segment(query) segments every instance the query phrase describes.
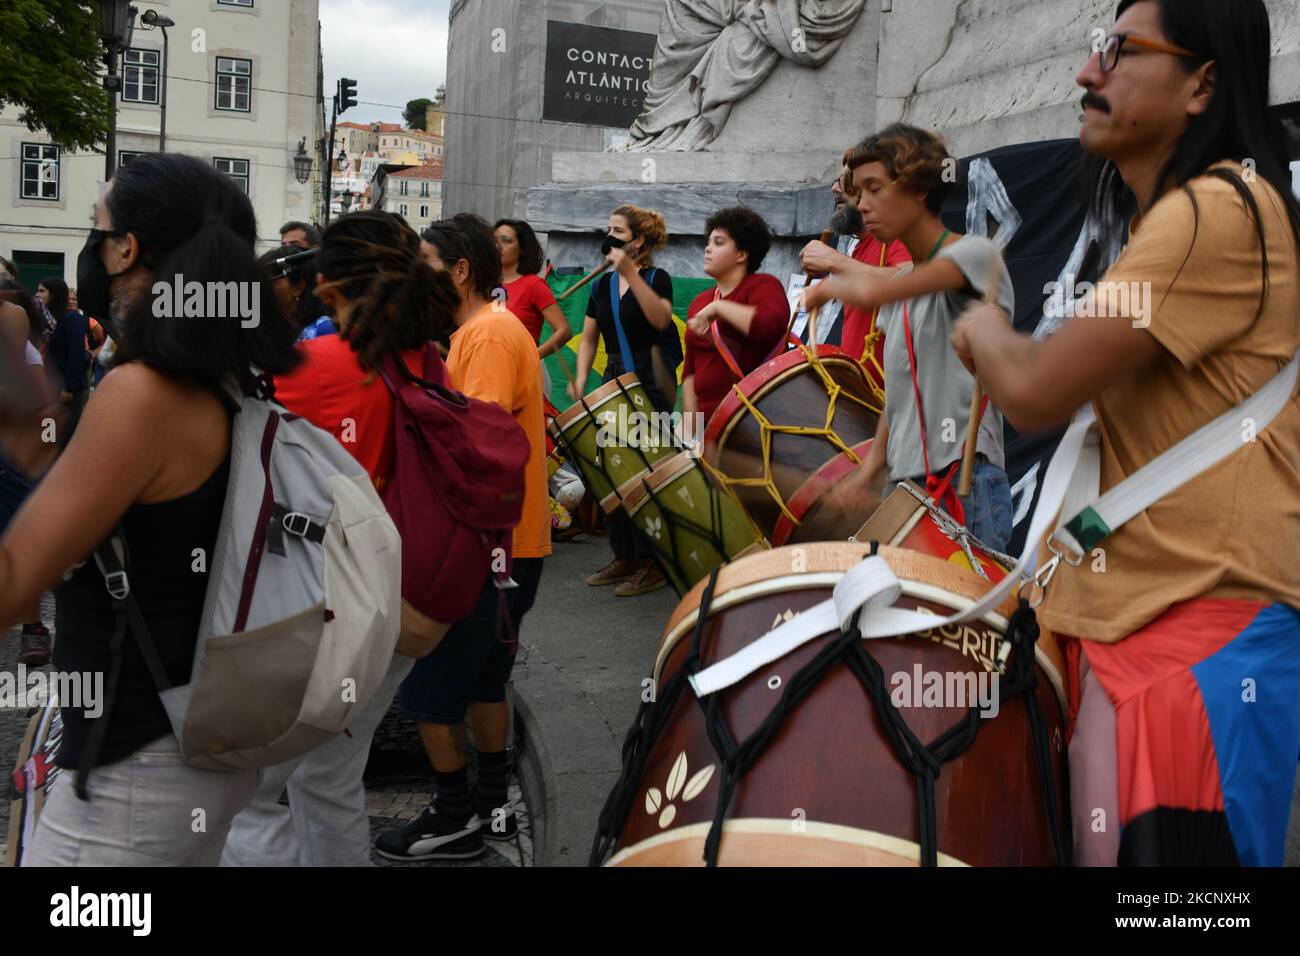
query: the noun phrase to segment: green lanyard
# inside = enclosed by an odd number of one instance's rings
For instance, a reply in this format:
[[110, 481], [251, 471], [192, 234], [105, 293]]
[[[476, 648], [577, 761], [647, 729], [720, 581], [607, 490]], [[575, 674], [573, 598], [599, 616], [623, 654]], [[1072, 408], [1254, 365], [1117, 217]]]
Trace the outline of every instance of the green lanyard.
[[934, 258], [934, 257], [941, 249], [945, 241], [951, 233], [951, 229], [945, 229], [934, 247], [926, 258], [927, 262]]

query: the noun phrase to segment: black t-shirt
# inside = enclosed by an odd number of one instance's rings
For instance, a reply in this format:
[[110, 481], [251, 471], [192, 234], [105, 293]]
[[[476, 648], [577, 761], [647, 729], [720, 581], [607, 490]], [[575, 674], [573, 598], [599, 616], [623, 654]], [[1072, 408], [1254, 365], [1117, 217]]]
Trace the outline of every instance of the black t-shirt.
[[[223, 509], [229, 473], [228, 459], [193, 493], [170, 501], [132, 506], [121, 519], [129, 555], [128, 580], [172, 685], [188, 684], [214, 550]], [[121, 670], [108, 712], [90, 718], [83, 707], [61, 706], [64, 734], [56, 762], [62, 768], [76, 770], [96, 720], [108, 720], [108, 730], [94, 765], [103, 766], [125, 758], [173, 730], [139, 646], [129, 626], [123, 640]], [[62, 673], [101, 674], [106, 697], [112, 660], [111, 639], [116, 621], [104, 580], [92, 556], [56, 589], [56, 638], [53, 649], [54, 668]], [[195, 549], [201, 549], [206, 560], [196, 565]]]
[[[614, 323], [611, 296], [611, 283], [618, 283], [618, 275], [613, 271], [596, 281], [588, 303], [586, 316], [595, 318], [604, 341], [607, 354], [620, 355], [620, 345]], [[650, 324], [630, 287], [620, 300], [620, 320], [633, 353], [644, 352], [657, 343], [662, 333]], [[672, 279], [663, 268], [640, 269], [640, 274], [657, 296], [671, 302], [673, 298]]]

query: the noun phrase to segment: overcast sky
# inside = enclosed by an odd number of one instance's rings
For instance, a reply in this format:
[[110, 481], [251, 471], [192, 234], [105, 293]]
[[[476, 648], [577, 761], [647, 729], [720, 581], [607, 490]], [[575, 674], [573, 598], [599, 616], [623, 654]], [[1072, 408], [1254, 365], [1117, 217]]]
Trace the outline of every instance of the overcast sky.
[[[358, 81], [358, 104], [339, 119], [362, 123], [376, 121], [401, 122], [401, 110], [409, 100], [421, 97], [433, 98], [439, 85], [445, 82], [448, 23], [451, 0], [320, 0], [321, 36], [327, 106], [338, 78], [345, 75]], [[383, 108], [369, 103], [395, 104], [396, 108]]]

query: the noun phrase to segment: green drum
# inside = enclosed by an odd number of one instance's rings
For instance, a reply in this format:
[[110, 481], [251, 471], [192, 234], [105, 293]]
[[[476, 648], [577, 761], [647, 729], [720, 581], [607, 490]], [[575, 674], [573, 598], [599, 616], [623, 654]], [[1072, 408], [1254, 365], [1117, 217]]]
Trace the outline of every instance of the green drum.
[[622, 507], [651, 545], [664, 572], [679, 594], [683, 594], [717, 567], [751, 552], [768, 548], [767, 543], [736, 499], [708, 474], [707, 467], [688, 450], [658, 463], [648, 473], [638, 476], [618, 489]]
[[606, 383], [554, 418], [548, 426], [565, 459], [576, 466], [587, 488], [608, 514], [619, 509], [619, 488], [678, 452], [669, 416], [657, 413], [635, 373], [628, 373]]

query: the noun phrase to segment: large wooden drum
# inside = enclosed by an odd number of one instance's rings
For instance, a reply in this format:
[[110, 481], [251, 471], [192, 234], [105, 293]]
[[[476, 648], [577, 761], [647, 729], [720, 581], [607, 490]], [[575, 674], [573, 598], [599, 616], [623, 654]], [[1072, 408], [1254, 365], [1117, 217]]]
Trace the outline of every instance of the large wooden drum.
[[[818, 346], [815, 354], [807, 347], [787, 351], [756, 369], [735, 386], [711, 418], [705, 431], [703, 457], [724, 479], [766, 537], [775, 543], [780, 522], [796, 527], [801, 521], [790, 504], [809, 479], [834, 458], [844, 454], [855, 467], [861, 459], [856, 450], [875, 436], [881, 410], [863, 367], [833, 346]], [[782, 540], [790, 537], [790, 530], [783, 530]], [[846, 539], [856, 525], [843, 532]]]
[[[674, 611], [664, 635], [653, 672], [658, 699], [639, 714], [637, 744], [625, 747], [625, 775], [605, 809], [592, 861], [625, 866], [702, 865], [727, 766], [709, 732], [710, 708], [739, 753], [753, 747], [723, 816], [716, 859], [718, 865], [919, 865], [921, 819], [918, 778], [900, 759], [887, 733], [883, 708], [894, 707], [920, 742], [929, 745], [971, 712], [949, 700], [894, 693], [914, 680], [930, 687], [932, 673], [949, 688], [983, 682], [993, 688], [1013, 601], [973, 622], [895, 639], [860, 641], [826, 633], [716, 694], [704, 707], [687, 684], [674, 696], [673, 679], [689, 665], [693, 672], [734, 654], [774, 627], [829, 597], [840, 576], [870, 554], [868, 545], [844, 542], [785, 547], [744, 558], [720, 568], [695, 646], [707, 580], [694, 587]], [[996, 716], [971, 720], [978, 727], [968, 749], [942, 765], [934, 787], [936, 861], [941, 865], [1051, 865], [1067, 838], [1062, 659], [1053, 639], [1044, 633], [1033, 648], [1033, 661], [1013, 650], [1006, 669], [1027, 683], [1036, 674], [1038, 687], [1001, 700]], [[896, 606], [944, 615], [970, 606], [991, 584], [952, 562], [883, 546], [879, 552], [903, 586]], [[845, 650], [803, 694], [782, 700], [798, 673], [837, 640]], [[860, 650], [877, 663], [891, 697], [883, 702], [869, 696]], [[1055, 802], [1056, 843], [1047, 806], [1049, 790]], [[1033, 733], [1028, 702], [1033, 699], [1040, 733]], [[766, 744], [756, 747], [746, 740], [760, 737], [768, 720]]]

